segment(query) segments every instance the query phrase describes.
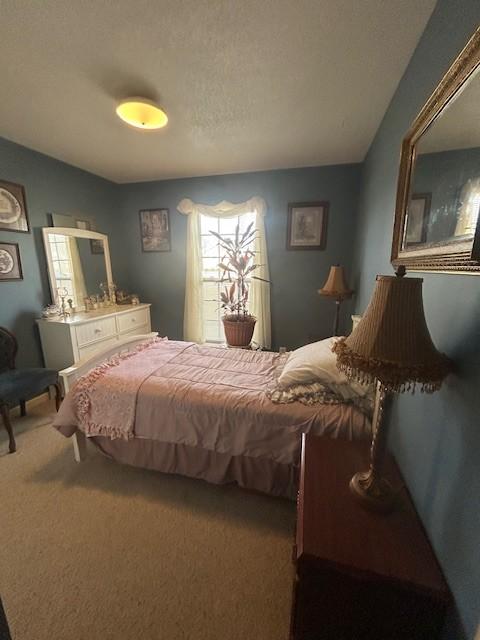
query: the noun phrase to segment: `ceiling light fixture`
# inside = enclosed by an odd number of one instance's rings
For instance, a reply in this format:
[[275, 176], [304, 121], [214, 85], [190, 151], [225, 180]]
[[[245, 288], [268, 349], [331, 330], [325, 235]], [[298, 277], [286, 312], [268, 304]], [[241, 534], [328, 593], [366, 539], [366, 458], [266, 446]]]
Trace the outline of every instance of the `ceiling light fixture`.
[[154, 102], [144, 98], [138, 97], [133, 97], [121, 101], [116, 108], [116, 112], [120, 119], [132, 126], [140, 129], [149, 130], [153, 130], [162, 128], [168, 123], [168, 118], [165, 112]]

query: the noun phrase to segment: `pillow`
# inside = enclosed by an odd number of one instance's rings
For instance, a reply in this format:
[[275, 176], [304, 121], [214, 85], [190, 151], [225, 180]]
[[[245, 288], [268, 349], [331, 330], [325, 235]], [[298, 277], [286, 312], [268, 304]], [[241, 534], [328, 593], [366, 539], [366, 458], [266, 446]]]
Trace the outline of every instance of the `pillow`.
[[293, 385], [285, 389], [278, 386], [266, 390], [268, 398], [277, 404], [288, 404], [297, 401], [307, 405], [318, 404], [339, 404], [345, 402], [342, 397], [332, 392], [329, 387], [319, 382], [316, 382], [304, 385]]
[[[314, 382], [303, 385], [294, 385], [285, 389], [279, 386], [267, 389], [266, 393], [268, 398], [276, 404], [287, 404], [295, 402], [299, 402], [305, 405], [328, 404], [344, 404], [352, 403], [363, 413], [368, 417], [371, 418], [373, 414], [374, 404], [374, 396], [367, 392], [365, 395], [356, 395], [348, 384], [344, 385], [345, 397], [338, 393], [333, 392], [330, 387], [319, 382]], [[343, 385], [338, 385], [339, 389]]]
[[279, 386], [283, 388], [298, 384], [305, 384], [317, 381], [327, 384], [347, 384], [347, 377], [336, 367], [336, 356], [331, 350], [333, 345], [338, 338], [332, 337], [321, 341], [305, 345], [291, 352], [278, 380]]
[[332, 337], [321, 341], [309, 344], [291, 352], [278, 379], [278, 386], [283, 389], [296, 385], [302, 385], [319, 382], [326, 386], [335, 394], [340, 396], [346, 401], [353, 401], [359, 396], [373, 395], [374, 389], [372, 385], [364, 385], [347, 379], [346, 375], [337, 368], [337, 357], [332, 351], [332, 346], [340, 338]]

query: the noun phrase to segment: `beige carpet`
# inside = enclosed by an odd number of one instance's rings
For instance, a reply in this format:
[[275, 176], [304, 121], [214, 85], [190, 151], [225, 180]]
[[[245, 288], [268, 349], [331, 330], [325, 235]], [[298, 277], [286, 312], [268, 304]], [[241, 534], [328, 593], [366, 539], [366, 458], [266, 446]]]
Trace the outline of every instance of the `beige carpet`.
[[194, 640], [231, 640], [251, 638], [258, 640], [285, 640], [288, 636], [292, 571], [290, 562], [294, 521], [293, 503], [249, 493], [234, 487], [217, 487], [198, 481], [117, 465], [94, 451], [86, 462], [79, 465], [73, 462], [71, 443], [49, 425], [52, 406], [45, 404], [32, 410], [30, 417], [15, 419], [18, 453], [9, 456], [2, 425], [0, 440], [1, 519], [0, 524], [0, 591], [14, 640]]

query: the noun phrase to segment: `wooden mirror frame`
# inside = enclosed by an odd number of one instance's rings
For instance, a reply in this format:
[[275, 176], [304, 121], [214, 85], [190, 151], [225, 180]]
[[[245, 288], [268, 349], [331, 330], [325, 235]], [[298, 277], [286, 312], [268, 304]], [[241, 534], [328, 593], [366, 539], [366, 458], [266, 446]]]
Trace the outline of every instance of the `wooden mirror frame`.
[[436, 271], [480, 273], [480, 216], [478, 221], [474, 238], [466, 242], [447, 243], [422, 249], [402, 249], [404, 222], [409, 202], [410, 188], [416, 156], [416, 144], [428, 128], [463, 87], [480, 65], [480, 26], [453, 63], [414, 121], [402, 142], [396, 202], [395, 218], [392, 245], [391, 262], [396, 267], [403, 265], [409, 270], [418, 271]]

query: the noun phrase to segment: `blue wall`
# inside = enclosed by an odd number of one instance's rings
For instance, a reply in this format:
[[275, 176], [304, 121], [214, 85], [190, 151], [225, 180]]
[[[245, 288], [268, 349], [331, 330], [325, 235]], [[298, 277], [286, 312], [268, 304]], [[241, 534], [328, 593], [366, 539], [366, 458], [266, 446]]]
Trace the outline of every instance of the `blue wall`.
[[[27, 234], [0, 230], [0, 241], [19, 243], [24, 281], [0, 282], [0, 326], [5, 326], [15, 333], [19, 341], [18, 366], [42, 366], [41, 349], [34, 319], [40, 316], [42, 307], [51, 302], [41, 228], [49, 224], [47, 214], [54, 212], [95, 218], [98, 230], [107, 233], [113, 225], [116, 208], [117, 186], [112, 183], [26, 148], [0, 138], [0, 179], [24, 185], [31, 232]], [[114, 266], [116, 257], [113, 250], [112, 261]]]
[[[254, 195], [263, 196], [268, 204], [266, 227], [272, 285], [272, 329], [274, 344], [291, 348], [330, 335], [334, 311], [334, 304], [316, 293], [326, 279], [330, 265], [339, 262], [350, 271], [355, 225], [355, 212], [360, 184], [360, 165], [347, 165], [143, 183], [117, 185], [11, 142], [0, 139], [0, 179], [24, 184], [32, 233], [26, 235], [0, 230], [0, 240], [19, 242], [24, 276], [23, 282], [0, 282], [0, 326], [6, 326], [17, 335], [20, 345], [18, 366], [38, 366], [42, 364], [41, 352], [35, 320], [50, 297], [41, 229], [49, 224], [47, 214], [51, 212], [95, 219], [98, 230], [109, 234], [114, 279], [120, 287], [139, 294], [142, 300], [152, 302], [152, 327], [173, 338], [182, 338], [185, 282], [186, 217], [177, 212], [176, 207], [182, 198], [189, 197], [198, 202], [214, 203], [224, 199], [242, 201]], [[322, 251], [286, 251], [286, 243], [288, 202], [326, 200], [330, 202], [326, 249]], [[138, 212], [140, 208], [166, 207], [170, 209], [172, 248], [171, 253], [145, 253], [141, 251]], [[351, 326], [348, 318], [353, 306], [350, 301], [343, 306], [343, 327]]]
[[[185, 278], [186, 217], [175, 209], [181, 199], [187, 197], [195, 201], [210, 204], [223, 200], [241, 202], [253, 196], [261, 196], [267, 201], [266, 231], [272, 286], [271, 290], [272, 326], [273, 341], [276, 346], [296, 347], [302, 344], [331, 335], [334, 311], [333, 302], [318, 295], [316, 290], [323, 285], [331, 265], [339, 261], [350, 271], [361, 165], [342, 165], [325, 167], [275, 171], [132, 184], [120, 186], [120, 224], [112, 239], [113, 247], [121, 247], [125, 257], [120, 269], [116, 267], [115, 276], [121, 285], [135, 291], [142, 299], [153, 303], [152, 310], [153, 327], [172, 338], [182, 338]], [[326, 249], [322, 251], [286, 251], [288, 202], [326, 200], [330, 202]], [[138, 212], [140, 208], [169, 208], [172, 240], [172, 253], [141, 253]], [[353, 306], [346, 302], [343, 313], [343, 327], [351, 326], [346, 317]]]
[[[392, 445], [419, 511], [455, 596], [458, 618], [450, 620], [447, 638], [473, 638], [480, 619], [480, 488], [480, 277], [476, 276], [424, 274], [424, 298], [427, 321], [435, 343], [455, 360], [457, 367], [440, 392], [434, 395], [401, 396], [395, 404], [392, 428]], [[390, 255], [400, 144], [413, 119], [480, 21], [480, 1], [439, 0], [432, 16], [385, 116], [364, 164], [356, 247], [355, 270], [358, 274], [357, 312], [363, 312], [371, 294], [376, 273], [391, 273]]]

